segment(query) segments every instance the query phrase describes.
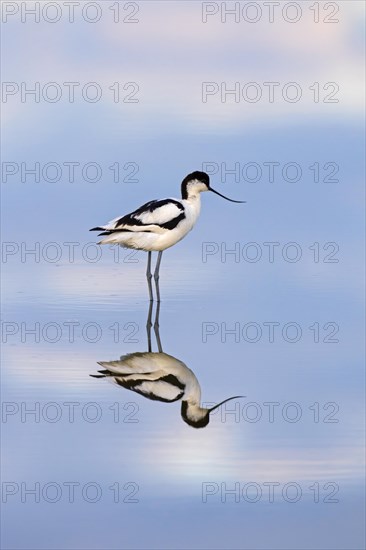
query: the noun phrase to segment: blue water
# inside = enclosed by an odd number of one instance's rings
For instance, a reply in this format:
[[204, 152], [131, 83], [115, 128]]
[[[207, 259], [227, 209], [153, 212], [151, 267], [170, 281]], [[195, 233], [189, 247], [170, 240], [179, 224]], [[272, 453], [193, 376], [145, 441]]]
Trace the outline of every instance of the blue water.
[[[363, 144], [362, 107], [357, 91], [362, 73], [361, 2], [341, 2], [340, 22], [332, 25], [310, 23], [308, 9], [298, 23], [221, 24], [220, 19], [201, 23], [201, 2], [139, 2], [139, 25], [112, 24], [104, 2], [102, 21], [93, 25], [76, 18], [75, 23], [22, 23], [17, 15], [3, 25], [4, 79], [13, 82], [100, 82], [104, 91], [116, 81], [140, 82], [139, 103], [33, 102], [12, 95], [5, 104], [3, 162], [17, 173], [3, 177], [2, 386], [2, 548], [9, 549], [229, 548], [234, 549], [364, 549], [364, 439], [363, 200]], [[212, 413], [208, 427], [196, 430], [182, 421], [179, 402], [162, 404], [92, 376], [100, 368], [98, 363], [148, 349], [146, 326], [149, 304], [145, 277], [146, 254], [98, 246], [88, 229], [133, 209], [150, 199], [179, 195], [180, 180], [193, 169], [211, 169], [213, 188], [247, 204], [231, 204], [207, 193], [202, 196], [202, 214], [193, 231], [179, 245], [163, 253], [160, 282], [161, 295], [160, 334], [163, 350], [186, 364], [196, 375], [207, 408], [233, 395], [244, 395]], [[306, 102], [265, 104], [201, 102], [201, 82], [299, 81], [304, 89], [315, 81], [338, 81], [342, 89], [339, 104]], [[85, 181], [80, 168], [91, 161], [103, 170], [98, 182]], [[63, 168], [58, 182], [42, 176], [42, 167], [51, 162]], [[291, 182], [292, 172], [282, 171], [289, 162], [301, 167], [301, 178]], [[115, 184], [110, 166], [119, 161], [123, 177]], [[72, 182], [64, 163], [79, 162]], [[40, 163], [40, 182], [25, 171]], [[274, 182], [268, 176], [268, 162], [277, 163]], [[239, 176], [224, 173], [239, 164]]]

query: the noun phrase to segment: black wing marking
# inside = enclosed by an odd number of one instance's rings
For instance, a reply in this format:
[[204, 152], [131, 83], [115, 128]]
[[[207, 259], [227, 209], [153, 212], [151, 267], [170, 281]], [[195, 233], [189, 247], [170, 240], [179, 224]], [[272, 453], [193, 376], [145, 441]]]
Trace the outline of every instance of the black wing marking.
[[[137, 379], [133, 379], [133, 375], [128, 375], [122, 379], [119, 377], [115, 377], [115, 382], [119, 385], [125, 388], [133, 391], [149, 399], [164, 402], [174, 402], [180, 399], [184, 395], [185, 385], [180, 382], [176, 376], [170, 374], [155, 380], [145, 379], [141, 378]], [[168, 398], [151, 391], [146, 391], [146, 384], [149, 386], [159, 384], [160, 392], [162, 389], [161, 383], [175, 387], [179, 392], [173, 397]]]
[[146, 232], [150, 232], [154, 231], [153, 226], [163, 229], [171, 230], [177, 227], [179, 223], [185, 219], [185, 214], [183, 205], [178, 201], [173, 199], [158, 200], [150, 201], [133, 212], [111, 222], [105, 226], [93, 228], [92, 230], [100, 230], [103, 232], [99, 235], [109, 235], [116, 232], [138, 232], [140, 228]]
[[137, 209], [133, 212], [122, 217], [117, 221], [114, 229], [118, 229], [119, 226], [128, 225], [135, 225], [139, 226], [150, 225], [159, 225], [160, 227], [164, 227], [166, 223], [171, 223], [174, 219], [167, 222], [159, 224], [160, 223], [146, 223], [141, 220], [141, 216], [147, 213], [152, 213], [156, 210], [164, 206], [173, 204], [182, 212], [178, 217], [184, 216], [184, 208], [181, 203], [173, 199], [164, 199], [162, 200], [156, 200], [150, 201]]

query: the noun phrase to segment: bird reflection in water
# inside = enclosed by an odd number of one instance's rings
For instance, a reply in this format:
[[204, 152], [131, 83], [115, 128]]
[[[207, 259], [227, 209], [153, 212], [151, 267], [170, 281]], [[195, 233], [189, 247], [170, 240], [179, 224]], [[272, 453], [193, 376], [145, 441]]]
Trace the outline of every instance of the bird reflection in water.
[[147, 324], [148, 352], [137, 352], [124, 355], [117, 361], [101, 361], [97, 363], [104, 368], [96, 375], [89, 375], [95, 378], [105, 378], [124, 388], [135, 392], [151, 400], [169, 403], [181, 400], [181, 416], [186, 423], [195, 428], [202, 428], [208, 425], [211, 412], [230, 400], [240, 398], [245, 396], [237, 396], [231, 397], [210, 408], [201, 407], [201, 390], [199, 382], [193, 372], [181, 360], [163, 352], [159, 330], [159, 324], [160, 302], [157, 306], [154, 327], [158, 351], [153, 353], [151, 342], [152, 314], [153, 302], [150, 302]]

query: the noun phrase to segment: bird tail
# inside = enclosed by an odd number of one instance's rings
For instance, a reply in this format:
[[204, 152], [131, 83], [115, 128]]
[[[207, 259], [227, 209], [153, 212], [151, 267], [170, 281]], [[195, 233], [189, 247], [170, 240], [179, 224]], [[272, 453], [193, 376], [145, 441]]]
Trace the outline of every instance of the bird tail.
[[114, 244], [117, 242], [114, 235], [114, 231], [106, 228], [106, 227], [97, 226], [89, 230], [90, 231], [100, 231], [102, 232], [97, 235], [100, 236], [106, 236], [111, 238], [104, 239], [98, 242], [97, 244], [106, 244], [111, 243], [109, 244]]
[[105, 230], [97, 236], [101, 236], [105, 237], [96, 244], [118, 244], [122, 246], [126, 244], [131, 248], [134, 248], [133, 243], [130, 242], [132, 233], [127, 231], [111, 231]]
[[112, 373], [108, 370], [100, 370], [97, 372], [101, 374], [92, 374], [88, 376], [90, 376], [96, 378], [104, 378], [110, 376], [112, 376]]

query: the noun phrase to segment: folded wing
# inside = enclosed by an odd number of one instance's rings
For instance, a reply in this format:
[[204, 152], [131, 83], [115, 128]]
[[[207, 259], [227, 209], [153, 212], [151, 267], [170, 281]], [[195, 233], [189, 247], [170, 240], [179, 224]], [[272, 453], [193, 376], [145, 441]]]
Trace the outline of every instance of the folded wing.
[[129, 231], [136, 232], [147, 231], [160, 232], [165, 229], [173, 229], [185, 218], [184, 207], [180, 202], [174, 199], [164, 199], [151, 201], [145, 204], [133, 212], [122, 217], [116, 218], [107, 223], [106, 225], [94, 228], [91, 230], [102, 230], [106, 232], [101, 234], [109, 234], [120, 231]]

